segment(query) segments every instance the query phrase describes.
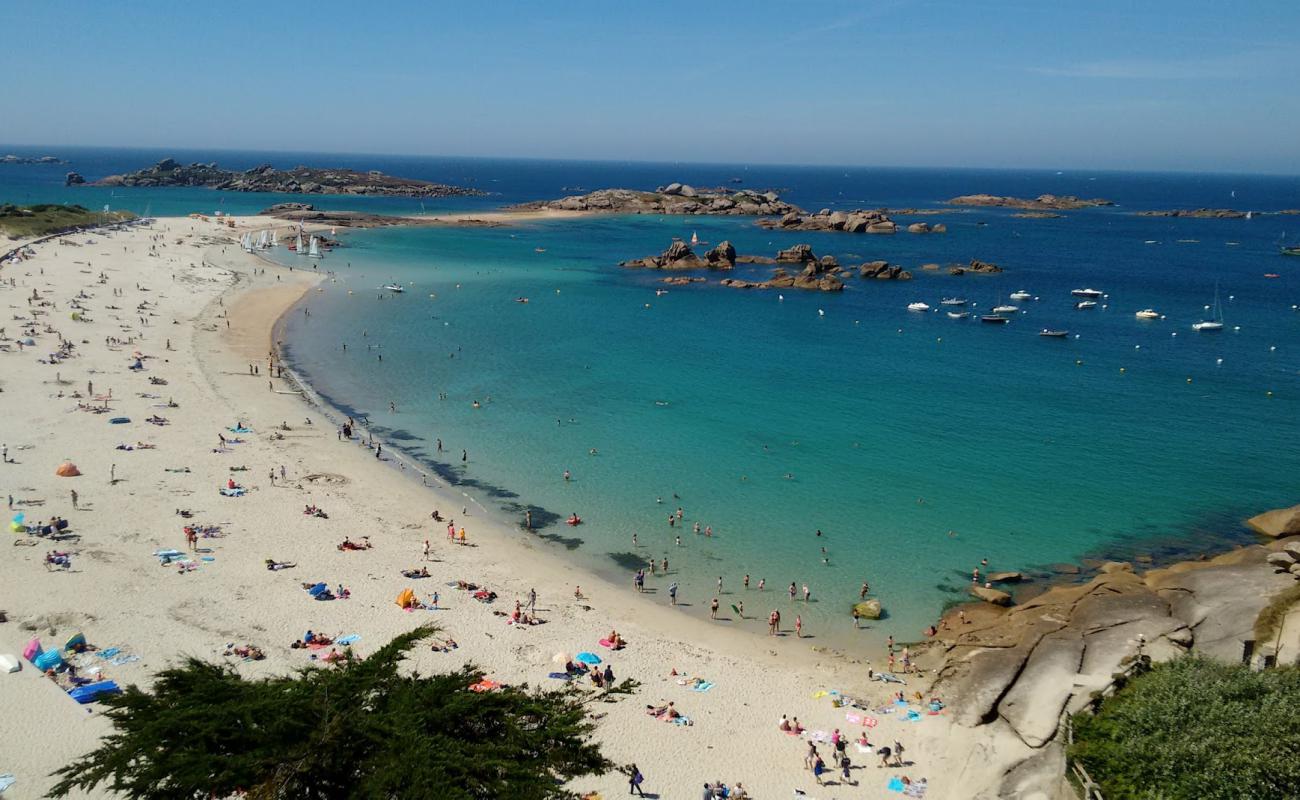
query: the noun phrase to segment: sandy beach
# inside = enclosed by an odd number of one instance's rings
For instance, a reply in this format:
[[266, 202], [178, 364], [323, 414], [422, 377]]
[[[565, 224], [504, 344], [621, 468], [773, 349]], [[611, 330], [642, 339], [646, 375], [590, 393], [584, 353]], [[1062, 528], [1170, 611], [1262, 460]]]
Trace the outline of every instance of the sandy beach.
[[[473, 662], [502, 683], [548, 685], [556, 653], [596, 652], [623, 678], [642, 682], [635, 695], [594, 707], [605, 752], [617, 763], [637, 762], [646, 776], [645, 790], [663, 797], [697, 797], [704, 781], [740, 782], [755, 797], [788, 797], [796, 787], [816, 797], [897, 797], [886, 786], [892, 776], [929, 779], [928, 797], [972, 796], [971, 788], [991, 786], [1002, 773], [988, 746], [1007, 754], [1030, 752], [1019, 740], [986, 741], [988, 733], [954, 726], [944, 713], [911, 720], [889, 701], [895, 690], [926, 693], [926, 682], [911, 674], [905, 688], [868, 679], [872, 663], [816, 650], [816, 639], [798, 641], [789, 615], [778, 638], [739, 633], [668, 607], [665, 578], [651, 583], [660, 592], [639, 596], [571, 567], [520, 529], [495, 523], [453, 488], [422, 485], [416, 470], [366, 447], [364, 438], [345, 441], [322, 409], [307, 403], [290, 380], [272, 376], [274, 323], [284, 312], [310, 314], [312, 296], [334, 289], [325, 271], [288, 270], [239, 250], [237, 234], [278, 221], [241, 217], [233, 230], [205, 220], [168, 218], [126, 232], [81, 234], [37, 245], [35, 257], [0, 269], [3, 316], [0, 358], [0, 437], [12, 462], [0, 465], [0, 482], [27, 523], [66, 517], [70, 538], [59, 542], [13, 532], [0, 565], [0, 653], [19, 654], [32, 636], [54, 646], [78, 632], [115, 657], [83, 656], [82, 672], [146, 686], [155, 671], [186, 656], [227, 661], [248, 676], [283, 673], [327, 652], [288, 647], [308, 630], [357, 638], [354, 650], [364, 656], [401, 631], [432, 622], [459, 645], [452, 653], [418, 649], [410, 666], [429, 672]], [[27, 663], [19, 674], [0, 675], [0, 770], [18, 779], [5, 798], [38, 797], [50, 786], [49, 772], [91, 748], [108, 727], [92, 706], [79, 706]], [[854, 786], [819, 787], [802, 763], [809, 744], [776, 728], [782, 714], [797, 718], [812, 733], [867, 734], [873, 746], [905, 743], [905, 767], [880, 769], [878, 757], [849, 744]], [[723, 595], [724, 605], [744, 600], [747, 616], [766, 615], [776, 598], [738, 589]], [[626, 777], [616, 772], [573, 786], [609, 796], [626, 792]], [[437, 591], [439, 610], [402, 611], [393, 601], [408, 586], [426, 602]], [[506, 624], [517, 600], [525, 605], [534, 589], [540, 626]], [[321, 581], [350, 591], [349, 599], [314, 602], [301, 585]], [[670, 702], [694, 724], [676, 726], [646, 715], [645, 706]], [[467, 545], [449, 543], [445, 523], [430, 520], [435, 509], [467, 531]], [[220, 528], [191, 550], [182, 529], [186, 523]], [[454, 582], [469, 581], [497, 593], [494, 604], [477, 602]], [[264, 661], [224, 655], [232, 645], [260, 647]], [[615, 652], [597, 644], [615, 628], [630, 644]], [[154, 551], [177, 549], [189, 565], [161, 564]], [[861, 700], [866, 711], [834, 706], [835, 691]], [[69, 552], [70, 569], [45, 564], [47, 552]], [[341, 552], [338, 544], [368, 537], [372, 549]], [[73, 345], [69, 356], [47, 363], [63, 338]], [[60, 478], [54, 471], [70, 460], [82, 475]], [[710, 682], [708, 692], [684, 686], [686, 675]], [[431, 577], [408, 580], [400, 570], [424, 567]], [[219, 493], [231, 481], [245, 490], [238, 497]], [[297, 566], [271, 572], [267, 558]]]

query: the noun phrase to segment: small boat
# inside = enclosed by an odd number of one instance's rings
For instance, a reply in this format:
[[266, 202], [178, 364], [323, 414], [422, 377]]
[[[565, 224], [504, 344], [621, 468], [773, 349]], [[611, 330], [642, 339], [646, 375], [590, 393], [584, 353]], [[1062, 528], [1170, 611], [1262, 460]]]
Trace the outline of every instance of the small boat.
[[546, 249], [541, 247], [537, 247], [533, 249], [535, 253], [545, 253]]
[[1204, 332], [1207, 331], [1218, 331], [1223, 330], [1224, 326], [1221, 309], [1218, 286], [1216, 282], [1214, 305], [1211, 318], [1208, 320], [1202, 320], [1192, 325], [1193, 330]]
[[1068, 335], [1068, 330], [1043, 329], [1039, 334], [1040, 337], [1057, 338], [1066, 338]]
[[1010, 299], [1017, 301], [1026, 301], [1032, 299], [1032, 295], [1024, 290], [1020, 290], [1015, 292], [1014, 292], [1009, 295]]
[[1013, 314], [1019, 311], [1019, 307], [1012, 305], [1000, 305], [993, 307], [992, 311], [996, 314]]
[[1300, 256], [1300, 246], [1284, 246], [1280, 248], [1280, 254], [1288, 256]]
[[1266, 273], [1262, 276], [1268, 279], [1275, 279], [1281, 276], [1277, 273]]
[[301, 227], [297, 234], [295, 243], [290, 245], [290, 249], [300, 254], [305, 254], [306, 252], [303, 241]]
[[947, 316], [952, 319], [964, 319], [970, 317], [970, 312], [966, 311], [958, 311], [960, 312], [948, 311]]
[[1075, 289], [1071, 291], [1071, 294], [1076, 297], [1089, 298], [1098, 298], [1104, 296], [1101, 291], [1089, 288], [1082, 289]]
[[383, 288], [391, 292], [397, 293], [401, 293], [405, 292], [405, 288], [397, 284], [393, 283], [384, 286]]
[[952, 298], [944, 298], [941, 300], [941, 304], [947, 306], [963, 306], [967, 304], [967, 299], [954, 297]]
[[319, 247], [319, 238], [311, 235], [309, 245], [308, 256], [312, 258], [321, 258], [322, 256]]
[[690, 245], [693, 246], [707, 245], [708, 243], [699, 239], [697, 232], [693, 231], [692, 235], [690, 239]]
[[997, 324], [1005, 324], [1011, 321], [1009, 317], [997, 314], [982, 315], [980, 318], [982, 323]]
[[1097, 304], [1095, 301], [1087, 300], [1076, 302], [1075, 307], [1077, 309], [1083, 310], [1095, 308]]
[[519, 297], [515, 299], [516, 303], [522, 304], [526, 304], [529, 302], [529, 298], [525, 297]]
[[930, 311], [930, 306], [923, 302], [915, 302], [908, 305], [907, 308], [909, 311], [920, 312]]
[[1135, 313], [1135, 317], [1139, 319], [1160, 319], [1160, 314], [1152, 309], [1148, 308], [1148, 309], [1141, 310]]

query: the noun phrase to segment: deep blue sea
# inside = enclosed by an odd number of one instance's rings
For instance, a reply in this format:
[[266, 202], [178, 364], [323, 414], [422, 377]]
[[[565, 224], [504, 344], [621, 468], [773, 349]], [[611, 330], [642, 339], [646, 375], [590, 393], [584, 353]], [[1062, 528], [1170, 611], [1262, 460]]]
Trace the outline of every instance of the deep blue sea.
[[[885, 605], [890, 632], [914, 638], [948, 599], [963, 597], [974, 565], [1048, 575], [1048, 565], [1105, 557], [1179, 557], [1251, 540], [1242, 518], [1299, 499], [1300, 462], [1300, 260], [1279, 255], [1278, 241], [1300, 237], [1300, 216], [1259, 215], [1248, 221], [1137, 218], [1136, 210], [1212, 206], [1261, 211], [1300, 208], [1300, 178], [1264, 176], [566, 162], [285, 154], [64, 150], [70, 166], [0, 166], [0, 202], [75, 202], [166, 215], [199, 212], [251, 213], [284, 198], [393, 214], [478, 209], [613, 186], [649, 188], [676, 180], [709, 187], [736, 178], [807, 208], [940, 207], [947, 197], [977, 192], [1031, 196], [1047, 192], [1113, 199], [1116, 207], [1067, 212], [1062, 219], [1016, 219], [1007, 210], [979, 209], [918, 219], [947, 224], [947, 234], [882, 236], [764, 231], [747, 218], [606, 217], [497, 228], [403, 228], [354, 232], [321, 265], [337, 277], [286, 325], [287, 347], [296, 366], [332, 403], [371, 420], [375, 433], [496, 511], [517, 521], [528, 506], [557, 550], [628, 583], [634, 563], [665, 556], [693, 612], [705, 610], [722, 575], [725, 605], [744, 598], [748, 617], [779, 607], [833, 643], [854, 635], [847, 614], [864, 579]], [[243, 168], [262, 162], [354, 167], [481, 188], [491, 196], [433, 201], [222, 194], [207, 190], [64, 189], [63, 173], [73, 168], [90, 179], [143, 166], [166, 156]], [[708, 243], [729, 238], [741, 253], [766, 255], [802, 241], [846, 264], [883, 258], [913, 270], [912, 282], [849, 281], [843, 294], [739, 291], [708, 284], [655, 293], [659, 274], [618, 268], [617, 261], [652, 254], [695, 232]], [[1006, 327], [947, 319], [939, 298], [960, 294], [983, 310], [1021, 288], [1037, 297]], [[1003, 265], [1002, 275], [954, 277], [917, 268], [975, 258]], [[1218, 288], [1227, 328], [1218, 334], [1194, 332]], [[1069, 290], [1088, 286], [1108, 294], [1096, 310], [1076, 311]], [[811, 587], [814, 603], [792, 607], [784, 593], [791, 582]], [[767, 582], [766, 597], [738, 589], [745, 573]], [[771, 267], [740, 267], [737, 277], [766, 277]], [[1065, 340], [1038, 337], [1044, 327], [1069, 329]], [[378, 289], [392, 280], [410, 287], [397, 297]], [[1133, 313], [1149, 306], [1165, 318], [1141, 322]], [[915, 300], [940, 310], [926, 314], [905, 310]], [[586, 520], [576, 529], [562, 523], [574, 511]], [[684, 524], [666, 522], [680, 505]]]

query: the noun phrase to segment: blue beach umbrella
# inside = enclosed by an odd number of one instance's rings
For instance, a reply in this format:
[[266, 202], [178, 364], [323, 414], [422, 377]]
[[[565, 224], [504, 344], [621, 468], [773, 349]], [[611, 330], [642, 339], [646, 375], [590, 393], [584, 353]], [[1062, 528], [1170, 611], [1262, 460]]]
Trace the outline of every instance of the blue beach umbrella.
[[577, 661], [590, 665], [595, 665], [601, 663], [601, 658], [595, 654], [590, 652], [581, 652], [575, 657]]

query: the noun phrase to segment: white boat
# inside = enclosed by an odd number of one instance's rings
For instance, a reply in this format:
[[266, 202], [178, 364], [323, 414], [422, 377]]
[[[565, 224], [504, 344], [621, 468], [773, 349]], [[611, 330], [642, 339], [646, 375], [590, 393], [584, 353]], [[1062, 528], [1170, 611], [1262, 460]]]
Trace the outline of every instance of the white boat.
[[279, 243], [278, 238], [278, 232], [272, 230], [271, 235], [271, 247], [278, 247]]
[[951, 298], [944, 298], [941, 300], [941, 304], [947, 306], [962, 306], [966, 305], [967, 301], [965, 298], [958, 298], [955, 297]]
[[1019, 311], [1019, 307], [1012, 305], [997, 305], [991, 310], [996, 314], [1007, 314], [1014, 313]]
[[1219, 297], [1218, 285], [1216, 283], [1214, 304], [1211, 318], [1208, 320], [1202, 320], [1192, 325], [1193, 330], [1200, 331], [1216, 331], [1223, 330], [1224, 326]]
[[313, 258], [321, 258], [322, 255], [319, 249], [319, 241], [318, 237], [312, 236], [310, 238], [308, 255]]
[[1097, 303], [1091, 300], [1085, 300], [1076, 303], [1075, 305], [1076, 309], [1091, 309], [1096, 307]]
[[1032, 295], [1024, 290], [1020, 290], [1015, 292], [1014, 292], [1009, 295], [1010, 299], [1018, 301], [1026, 301], [1032, 299]]
[[1076, 297], [1089, 298], [1098, 298], [1104, 296], [1101, 291], [1089, 288], [1082, 289], [1076, 289], [1071, 291], [1071, 294]]
[[947, 311], [947, 316], [952, 319], [964, 319], [970, 317], [970, 312], [966, 311]]
[[1135, 317], [1139, 319], [1160, 319], [1160, 314], [1152, 309], [1148, 308], [1148, 309], [1141, 310], [1135, 313]]
[[908, 305], [907, 308], [909, 311], [920, 312], [930, 311], [930, 306], [923, 302], [915, 302]]
[[397, 284], [394, 283], [383, 286], [384, 289], [395, 293], [401, 293], [405, 292], [405, 288]]
[[302, 232], [300, 228], [296, 238], [295, 251], [301, 255], [305, 255], [306, 253], [302, 236]]

